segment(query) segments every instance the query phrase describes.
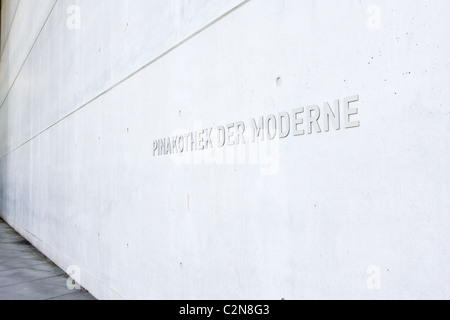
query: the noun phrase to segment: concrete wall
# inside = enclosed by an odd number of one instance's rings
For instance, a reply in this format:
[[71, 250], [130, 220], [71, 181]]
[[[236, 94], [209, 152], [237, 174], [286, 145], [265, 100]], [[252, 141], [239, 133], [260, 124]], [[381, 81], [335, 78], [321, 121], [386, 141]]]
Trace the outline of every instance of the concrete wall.
[[[450, 298], [449, 228], [450, 190], [450, 69], [450, 3], [446, 0], [391, 1], [275, 0], [78, 0], [9, 0], [2, 5], [2, 43], [0, 77], [0, 215], [63, 269], [73, 265], [80, 267], [82, 284], [97, 298], [215, 299], [388, 298]], [[155, 140], [238, 122], [246, 124], [245, 144], [154, 157], [153, 146]], [[309, 135], [306, 117], [303, 124], [305, 135], [252, 142], [251, 119], [307, 107], [317, 104], [323, 114]], [[340, 99], [341, 129], [324, 130], [324, 104]], [[345, 108], [359, 110], [349, 118], [360, 126], [345, 129]], [[346, 107], [343, 99], [353, 96], [360, 98]]]

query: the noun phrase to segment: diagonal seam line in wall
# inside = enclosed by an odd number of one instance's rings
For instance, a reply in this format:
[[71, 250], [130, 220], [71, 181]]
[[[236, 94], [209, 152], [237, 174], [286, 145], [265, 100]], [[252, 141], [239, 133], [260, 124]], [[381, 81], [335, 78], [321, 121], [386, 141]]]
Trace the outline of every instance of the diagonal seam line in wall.
[[17, 147], [12, 150], [8, 153], [0, 158], [2, 160], [7, 157], [11, 154], [39, 136], [50, 129], [54, 127], [63, 121], [82, 109], [102, 96], [106, 94], [145, 69], [164, 57], [185, 43], [192, 39], [218, 22], [233, 12], [240, 8], [252, 0], [245, 0], [235, 7], [231, 9], [211, 22], [183, 40], [174, 46], [164, 52], [146, 64], [130, 74], [109, 88], [99, 94], [93, 98], [76, 109], [72, 111], [48, 127], [24, 142]]
[[1, 49], [1, 57], [3, 57], [4, 50], [6, 46], [9, 39], [9, 36], [13, 25], [15, 21], [16, 16], [21, 0], [19, 0], [16, 7], [13, 16], [13, 20], [12, 18], [11, 23], [9, 27], [8, 32], [6, 36], [6, 41], [5, 39], [4, 45]]
[[5, 97], [0, 106], [0, 109], [2, 109], [6, 100], [8, 97], [18, 78], [34, 47], [49, 19], [56, 5], [58, 0], [55, 0], [55, 2], [52, 7], [43, 25], [38, 34], [29, 51], [23, 63], [16, 76]]

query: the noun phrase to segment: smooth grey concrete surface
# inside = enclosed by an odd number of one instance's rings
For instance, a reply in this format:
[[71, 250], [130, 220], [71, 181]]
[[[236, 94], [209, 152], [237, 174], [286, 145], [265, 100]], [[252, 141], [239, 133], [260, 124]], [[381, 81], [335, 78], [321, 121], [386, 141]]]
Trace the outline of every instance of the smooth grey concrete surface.
[[83, 290], [69, 290], [66, 285], [68, 277], [63, 271], [33, 247], [23, 237], [18, 234], [0, 218], [0, 300], [96, 300], [93, 296]]
[[[80, 283], [99, 299], [201, 300], [394, 299], [450, 299], [450, 121], [450, 0], [401, 0], [301, 0], [7, 0], [2, 7], [2, 51], [0, 63], [0, 216], [63, 270], [78, 266]], [[218, 134], [211, 136], [213, 148], [195, 147], [195, 151], [153, 156], [153, 141], [225, 126], [236, 129], [238, 120], [245, 124], [244, 137], [221, 146]], [[292, 120], [290, 137], [276, 132], [274, 118], [287, 112]], [[351, 106], [360, 110], [348, 119], [343, 98], [359, 95], [359, 101]], [[261, 117], [272, 132], [264, 141], [254, 139]], [[329, 106], [343, 122], [328, 129]], [[346, 130], [346, 120], [361, 122], [359, 127]]]

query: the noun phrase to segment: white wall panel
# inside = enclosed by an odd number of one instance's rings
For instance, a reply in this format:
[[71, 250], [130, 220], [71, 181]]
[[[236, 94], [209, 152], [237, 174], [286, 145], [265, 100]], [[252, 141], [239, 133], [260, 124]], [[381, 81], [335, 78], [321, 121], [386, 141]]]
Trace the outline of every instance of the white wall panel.
[[[17, 69], [22, 63], [15, 63], [14, 67], [6, 68], [5, 83], [0, 94], [0, 98], [6, 99], [0, 112], [0, 118], [10, 118], [9, 125], [16, 129], [8, 130], [8, 139], [3, 139], [0, 154], [4, 155], [100, 94], [196, 32], [232, 8], [240, 4], [243, 0], [198, 0], [187, 3], [186, 1], [146, 0], [109, 0], [83, 1], [59, 0], [55, 7], [17, 79], [17, 86], [13, 87], [6, 98], [8, 84], [14, 81]], [[80, 29], [69, 29], [66, 22], [72, 16], [66, 12], [75, 2], [80, 9]], [[25, 127], [13, 125], [15, 121], [24, 121], [29, 124]], [[16, 38], [19, 42], [23, 32], [17, 32]], [[27, 12], [34, 12], [34, 6], [28, 6]], [[25, 33], [29, 24], [21, 24]], [[26, 15], [22, 21], [29, 21]], [[39, 3], [39, 8], [45, 7]], [[53, 1], [48, 1], [49, 6]]]
[[[17, 18], [17, 23], [12, 24], [9, 29], [5, 29], [5, 40], [5, 46], [2, 46], [2, 67], [0, 71], [0, 80], [2, 84], [0, 88], [0, 103], [3, 103], [8, 93], [17, 77], [39, 34], [56, 1], [54, 0], [44, 0], [40, 1], [30, 0], [21, 0], [19, 1], [8, 1], [6, 7], [12, 9], [12, 4], [17, 3], [13, 14], [14, 22]], [[8, 16], [12, 12], [8, 12]], [[23, 77], [20, 79], [23, 81]]]
[[[97, 298], [205, 299], [400, 298], [449, 298], [450, 264], [448, 248], [450, 173], [450, 94], [446, 87], [450, 80], [449, 64], [450, 8], [448, 1], [416, 1], [413, 7], [409, 1], [379, 1], [380, 29], [368, 28], [370, 1], [341, 1], [251, 0], [61, 121], [57, 121], [237, 5], [238, 1], [172, 1], [118, 1], [114, 7], [106, 1], [80, 1], [82, 28], [75, 32], [63, 27], [67, 2], [59, 0], [0, 114], [3, 129], [0, 168], [0, 214], [60, 266], [78, 265], [82, 270], [82, 282]], [[182, 160], [172, 156], [153, 156], [153, 140], [242, 120], [247, 125], [255, 118], [343, 98], [359, 94], [357, 119], [361, 127], [274, 140], [270, 154], [252, 153], [254, 149], [264, 150], [265, 143], [251, 143], [249, 125], [245, 145], [185, 153]], [[373, 264], [381, 269], [381, 290], [367, 289], [368, 269]]]

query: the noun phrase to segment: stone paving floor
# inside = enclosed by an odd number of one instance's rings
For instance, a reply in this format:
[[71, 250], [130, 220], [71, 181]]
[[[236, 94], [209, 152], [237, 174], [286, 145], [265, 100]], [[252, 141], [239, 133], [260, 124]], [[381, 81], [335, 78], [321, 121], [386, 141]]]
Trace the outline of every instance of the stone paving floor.
[[96, 300], [93, 296], [83, 290], [69, 290], [66, 285], [68, 277], [65, 272], [55, 265], [1, 219], [0, 220], [0, 300]]

